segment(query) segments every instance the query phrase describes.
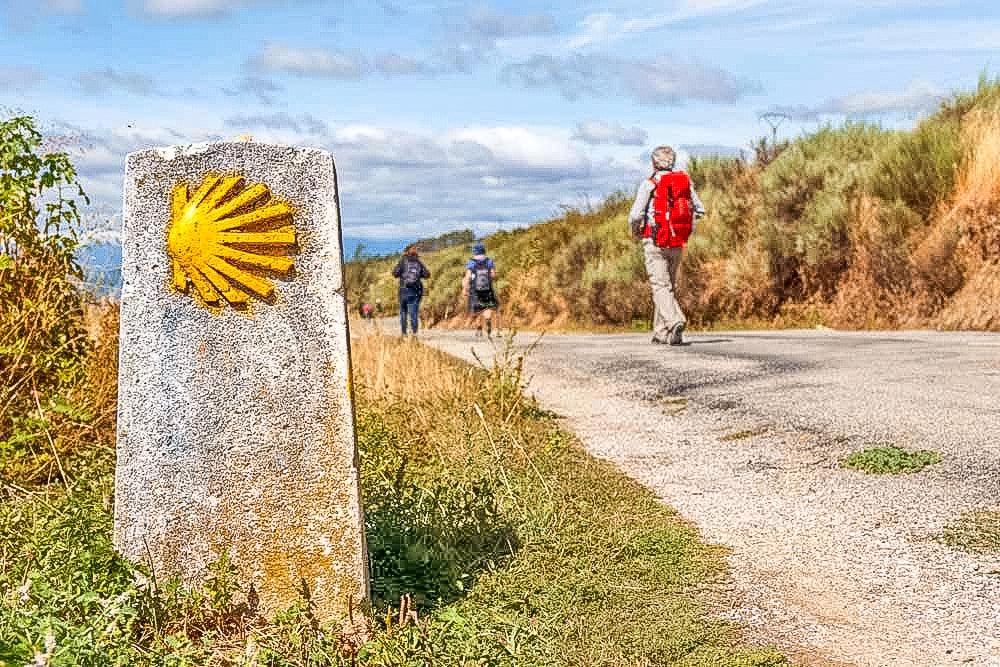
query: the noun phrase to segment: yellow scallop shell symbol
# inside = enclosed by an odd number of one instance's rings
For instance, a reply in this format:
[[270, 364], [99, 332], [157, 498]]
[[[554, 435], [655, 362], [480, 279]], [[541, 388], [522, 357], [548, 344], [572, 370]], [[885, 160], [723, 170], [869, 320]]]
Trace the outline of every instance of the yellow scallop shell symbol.
[[192, 283], [203, 303], [217, 306], [222, 298], [234, 306], [248, 304], [252, 294], [267, 300], [274, 295], [275, 287], [268, 277], [269, 273], [288, 273], [293, 267], [293, 261], [288, 255], [297, 241], [292, 221], [293, 209], [288, 203], [272, 199], [269, 188], [262, 184], [245, 185], [245, 178], [238, 176], [222, 176], [209, 174], [192, 194], [187, 183], [175, 184], [171, 197], [171, 218], [167, 235], [167, 249], [172, 261], [172, 287], [184, 293]]

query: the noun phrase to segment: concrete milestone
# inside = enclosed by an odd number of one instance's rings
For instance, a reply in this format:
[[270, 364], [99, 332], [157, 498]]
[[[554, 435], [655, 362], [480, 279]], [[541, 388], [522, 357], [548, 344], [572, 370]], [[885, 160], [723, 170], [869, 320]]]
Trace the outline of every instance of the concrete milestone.
[[337, 187], [333, 160], [326, 151], [249, 143], [215, 143], [144, 151], [128, 155], [125, 175], [119, 400], [114, 540], [120, 553], [151, 568], [160, 582], [175, 575], [191, 586], [205, 582], [211, 565], [225, 556], [234, 565], [250, 599], [265, 616], [308, 598], [319, 620], [339, 623], [368, 599], [368, 581], [350, 379], [350, 364]]

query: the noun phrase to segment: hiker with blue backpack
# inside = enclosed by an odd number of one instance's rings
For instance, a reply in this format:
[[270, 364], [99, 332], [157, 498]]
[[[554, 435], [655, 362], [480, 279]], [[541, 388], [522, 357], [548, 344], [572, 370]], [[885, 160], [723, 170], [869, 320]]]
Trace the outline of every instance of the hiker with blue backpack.
[[645, 267], [650, 280], [654, 305], [653, 332], [652, 343], [657, 344], [682, 345], [686, 320], [676, 298], [676, 279], [684, 247], [694, 228], [696, 220], [706, 213], [688, 174], [683, 171], [675, 171], [676, 153], [670, 146], [659, 146], [651, 154], [653, 174], [639, 184], [635, 200], [629, 215], [629, 226], [633, 238], [642, 239]]
[[484, 323], [487, 337], [491, 337], [494, 312], [498, 309], [498, 301], [494, 287], [494, 283], [497, 273], [494, 261], [486, 255], [486, 250], [484, 244], [480, 242], [475, 244], [472, 257], [467, 263], [462, 285], [462, 294], [468, 301], [469, 312], [477, 318], [476, 337], [482, 336]]
[[402, 257], [393, 270], [393, 276], [399, 279], [399, 301], [400, 323], [402, 335], [407, 335], [407, 321], [409, 318], [410, 328], [413, 335], [417, 335], [418, 327], [419, 304], [423, 295], [423, 279], [430, 278], [430, 272], [419, 258], [416, 246], [412, 245], [405, 249]]

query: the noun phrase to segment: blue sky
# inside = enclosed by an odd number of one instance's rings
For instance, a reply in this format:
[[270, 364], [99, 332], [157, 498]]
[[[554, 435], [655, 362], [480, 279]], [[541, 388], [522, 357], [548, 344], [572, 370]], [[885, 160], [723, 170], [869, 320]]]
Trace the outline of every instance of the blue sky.
[[995, 72], [1000, 51], [1000, 10], [994, 2], [945, 0], [705, 0], [533, 2], [451, 2], [439, 0], [0, 0], [0, 108], [31, 113], [74, 154], [93, 204], [88, 216], [91, 239], [113, 239], [117, 230], [123, 157], [127, 152], [151, 146], [229, 138], [248, 132], [257, 140], [327, 147], [335, 156], [341, 182], [344, 234], [356, 238], [397, 241], [469, 226], [480, 233], [523, 225], [556, 214], [561, 205], [583, 205], [619, 188], [631, 189], [645, 171], [650, 148], [662, 142], [682, 147], [682, 154], [735, 151], [766, 132], [758, 114], [780, 108], [793, 118], [780, 129], [788, 137], [825, 123], [861, 118], [893, 126], [911, 125], [953, 90], [973, 87], [981, 71]]

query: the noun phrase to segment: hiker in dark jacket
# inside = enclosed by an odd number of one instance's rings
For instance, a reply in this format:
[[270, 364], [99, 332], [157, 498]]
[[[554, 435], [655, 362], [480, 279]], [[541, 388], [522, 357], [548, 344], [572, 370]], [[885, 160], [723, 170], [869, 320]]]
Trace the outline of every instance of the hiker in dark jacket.
[[487, 337], [491, 337], [492, 331], [493, 316], [498, 307], [498, 301], [494, 287], [497, 273], [494, 261], [487, 256], [484, 244], [480, 242], [475, 244], [472, 258], [467, 262], [462, 287], [462, 293], [468, 300], [469, 311], [477, 320], [476, 337], [482, 336], [484, 322]]
[[393, 276], [399, 279], [399, 297], [401, 333], [405, 336], [407, 332], [407, 316], [409, 320], [411, 333], [415, 335], [418, 330], [418, 320], [419, 306], [423, 293], [423, 285], [422, 280], [430, 277], [430, 273], [426, 266], [419, 260], [417, 248], [411, 244], [404, 252], [403, 256], [393, 270]]

